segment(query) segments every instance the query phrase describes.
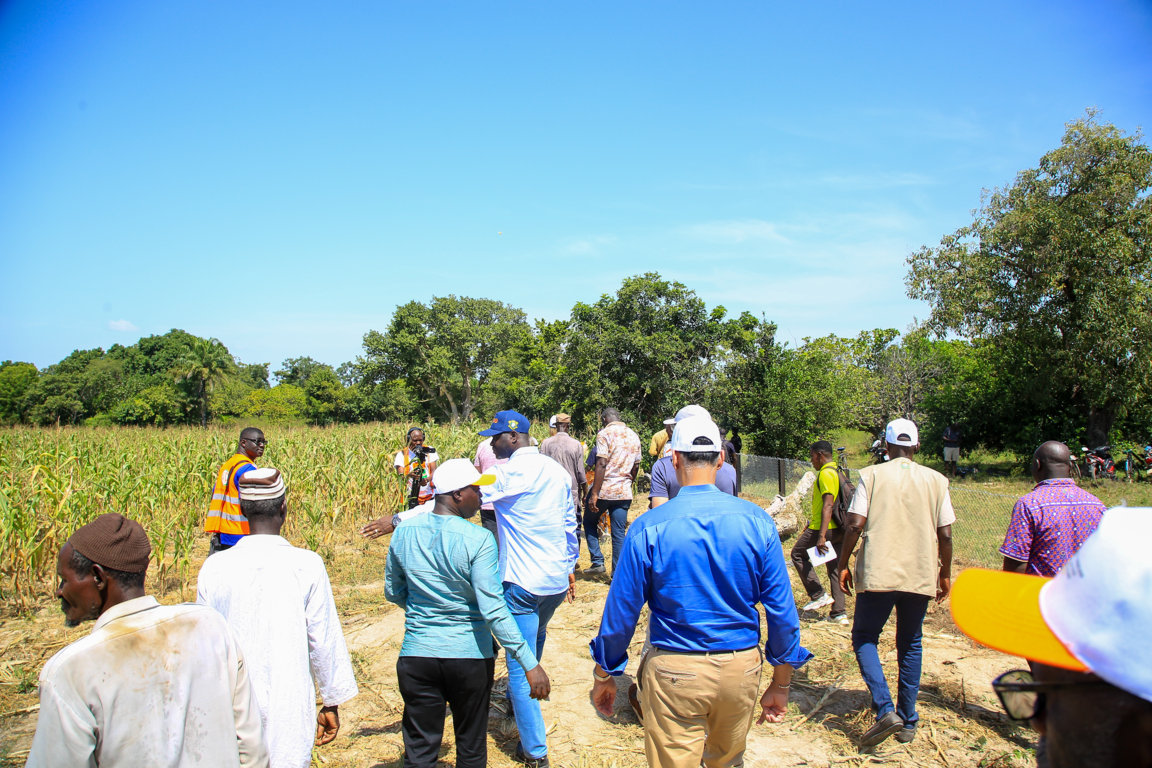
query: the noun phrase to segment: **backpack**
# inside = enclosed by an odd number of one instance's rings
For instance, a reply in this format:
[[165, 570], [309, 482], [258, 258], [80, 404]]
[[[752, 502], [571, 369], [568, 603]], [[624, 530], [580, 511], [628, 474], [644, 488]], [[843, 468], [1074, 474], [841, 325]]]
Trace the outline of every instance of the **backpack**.
[[832, 509], [832, 520], [839, 527], [843, 529], [847, 528], [849, 515], [848, 511], [856, 489], [855, 484], [851, 481], [849, 472], [842, 467], [836, 466], [839, 484], [839, 490]]

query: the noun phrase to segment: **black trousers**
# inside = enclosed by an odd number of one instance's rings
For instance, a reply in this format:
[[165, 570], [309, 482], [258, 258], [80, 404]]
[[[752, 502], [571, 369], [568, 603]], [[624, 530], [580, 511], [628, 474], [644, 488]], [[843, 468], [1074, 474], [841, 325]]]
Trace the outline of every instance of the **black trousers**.
[[405, 768], [434, 768], [442, 741], [447, 705], [451, 706], [454, 726], [457, 768], [484, 768], [487, 764], [487, 731], [489, 698], [494, 676], [494, 659], [458, 658], [454, 659], [402, 656], [397, 661], [398, 684], [405, 704], [402, 721]]

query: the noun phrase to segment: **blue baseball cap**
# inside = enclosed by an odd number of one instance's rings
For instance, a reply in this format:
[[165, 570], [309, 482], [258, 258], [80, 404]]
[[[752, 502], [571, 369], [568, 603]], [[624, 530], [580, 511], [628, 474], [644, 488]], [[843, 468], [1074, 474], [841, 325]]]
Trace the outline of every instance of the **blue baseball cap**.
[[482, 436], [493, 436], [508, 432], [525, 433], [529, 432], [530, 422], [526, 417], [515, 411], [508, 410], [498, 412], [495, 416], [490, 427], [478, 433]]

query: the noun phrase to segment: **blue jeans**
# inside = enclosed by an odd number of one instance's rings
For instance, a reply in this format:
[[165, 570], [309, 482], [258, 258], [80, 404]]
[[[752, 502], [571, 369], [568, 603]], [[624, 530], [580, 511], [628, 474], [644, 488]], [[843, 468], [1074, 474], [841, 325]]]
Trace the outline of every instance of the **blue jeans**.
[[[508, 697], [512, 704], [522, 750], [530, 758], [542, 758], [547, 756], [546, 731], [539, 703], [530, 697], [530, 688], [523, 668], [510, 654], [506, 654], [508, 673]], [[542, 596], [536, 595], [511, 582], [503, 582], [505, 601], [524, 638], [533, 649], [538, 660], [542, 660], [547, 625], [556, 609], [565, 599], [567, 591], [552, 595]]]
[[632, 500], [624, 500], [599, 500], [597, 504], [598, 513], [584, 514], [584, 526], [592, 567], [605, 565], [605, 559], [601, 549], [598, 528], [600, 516], [605, 513], [610, 515], [613, 553], [613, 570], [622, 550], [627, 528], [627, 516]]
[[[895, 591], [891, 592], [861, 592], [857, 595], [852, 633], [852, 644], [862, 676], [871, 694], [876, 717], [880, 718], [894, 710], [908, 726], [919, 721], [916, 706], [920, 682], [922, 657], [922, 627], [930, 598], [924, 595]], [[896, 612], [896, 642], [899, 674], [897, 704], [894, 708], [877, 649], [878, 639], [894, 607]]]

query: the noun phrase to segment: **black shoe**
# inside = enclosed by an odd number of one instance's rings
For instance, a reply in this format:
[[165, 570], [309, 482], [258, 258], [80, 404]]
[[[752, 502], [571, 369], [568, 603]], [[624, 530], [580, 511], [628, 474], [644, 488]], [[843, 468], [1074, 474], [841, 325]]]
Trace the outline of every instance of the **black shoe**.
[[548, 757], [546, 755], [539, 758], [528, 757], [523, 751], [522, 746], [518, 740], [515, 752], [515, 760], [531, 768], [549, 768], [550, 764]]
[[912, 742], [915, 738], [917, 727], [917, 723], [913, 723], [904, 727], [893, 736], [897, 742], [906, 744]]
[[861, 736], [860, 743], [861, 747], [871, 747], [877, 745], [905, 727], [901, 718], [894, 712], [890, 712], [880, 718]]

